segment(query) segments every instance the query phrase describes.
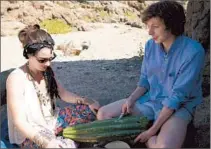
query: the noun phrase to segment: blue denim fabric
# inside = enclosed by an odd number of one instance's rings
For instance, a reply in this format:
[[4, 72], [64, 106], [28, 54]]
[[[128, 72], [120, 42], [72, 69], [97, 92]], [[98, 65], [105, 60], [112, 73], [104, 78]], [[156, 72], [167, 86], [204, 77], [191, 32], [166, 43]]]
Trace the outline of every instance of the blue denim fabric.
[[150, 120], [156, 120], [163, 106], [160, 101], [156, 100], [158, 101], [154, 100], [150, 100], [150, 96], [148, 92], [142, 96], [136, 101], [135, 106], [139, 109], [141, 114], [146, 117]]
[[[144, 103], [140, 104], [138, 100], [135, 105], [140, 111], [140, 114], [146, 117], [150, 120], [151, 120], [155, 121], [158, 117], [161, 111], [163, 106], [161, 102], [160, 103], [153, 101], [148, 101]], [[195, 108], [194, 108], [190, 111], [185, 108], [179, 108], [178, 110], [174, 112], [172, 116], [174, 116], [184, 120], [188, 122], [189, 123], [190, 123], [193, 117], [194, 116], [192, 116], [195, 110]]]
[[[150, 120], [151, 120], [155, 121], [158, 117], [163, 107], [162, 101], [160, 100], [150, 100], [150, 96], [148, 91], [147, 93], [142, 96], [136, 101], [135, 106], [140, 110], [140, 114], [146, 117]], [[172, 116], [175, 116], [180, 118], [188, 122], [188, 123], [191, 122], [192, 118], [193, 118], [193, 114], [195, 111], [195, 107], [191, 109], [189, 108], [188, 110], [186, 107], [182, 107], [178, 109], [177, 109]]]
[[137, 100], [140, 104], [142, 104], [150, 100], [150, 97], [149, 92], [147, 92]]

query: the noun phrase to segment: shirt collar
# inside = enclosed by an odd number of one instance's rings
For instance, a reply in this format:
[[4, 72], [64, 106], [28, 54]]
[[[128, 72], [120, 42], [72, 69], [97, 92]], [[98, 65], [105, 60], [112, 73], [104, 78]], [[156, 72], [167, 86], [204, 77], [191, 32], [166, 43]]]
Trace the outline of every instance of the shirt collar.
[[180, 35], [179, 37], [178, 35], [172, 44], [170, 48], [168, 53], [166, 53], [162, 45], [163, 44], [159, 44], [160, 50], [161, 48], [162, 53], [170, 55], [168, 54], [170, 54], [174, 52], [176, 50], [174, 49], [178, 49], [176, 48], [181, 44], [180, 40], [181, 42], [183, 35]]

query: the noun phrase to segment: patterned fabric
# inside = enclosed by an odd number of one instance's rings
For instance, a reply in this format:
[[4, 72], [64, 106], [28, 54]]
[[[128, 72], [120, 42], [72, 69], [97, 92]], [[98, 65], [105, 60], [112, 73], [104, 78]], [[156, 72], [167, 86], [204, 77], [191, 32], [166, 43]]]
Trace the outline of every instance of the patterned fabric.
[[62, 130], [68, 126], [71, 126], [82, 123], [87, 123], [96, 120], [96, 116], [94, 114], [87, 105], [79, 104], [72, 104], [71, 107], [66, 107], [60, 110], [59, 115], [57, 121], [57, 125], [56, 134], [59, 134]]
[[[57, 119], [57, 123], [56, 130], [55, 134], [59, 136], [62, 131], [62, 130], [68, 126], [71, 126], [83, 123], [93, 122], [92, 121], [96, 120], [96, 117], [89, 107], [89, 106], [81, 104], [71, 104], [67, 107], [63, 107], [65, 108], [60, 109], [58, 118]], [[34, 142], [28, 139], [27, 139], [21, 144], [21, 148], [39, 148]]]

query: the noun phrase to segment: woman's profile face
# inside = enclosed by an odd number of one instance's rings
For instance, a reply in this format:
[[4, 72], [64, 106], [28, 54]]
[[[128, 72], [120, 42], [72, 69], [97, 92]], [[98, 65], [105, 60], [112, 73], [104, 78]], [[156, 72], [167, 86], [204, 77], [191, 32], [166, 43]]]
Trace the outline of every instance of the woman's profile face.
[[45, 47], [40, 50], [34, 55], [29, 57], [29, 61], [32, 66], [33, 64], [33, 67], [40, 71], [44, 71], [46, 70], [49, 65], [50, 67], [51, 61], [55, 58], [54, 54], [50, 48]]

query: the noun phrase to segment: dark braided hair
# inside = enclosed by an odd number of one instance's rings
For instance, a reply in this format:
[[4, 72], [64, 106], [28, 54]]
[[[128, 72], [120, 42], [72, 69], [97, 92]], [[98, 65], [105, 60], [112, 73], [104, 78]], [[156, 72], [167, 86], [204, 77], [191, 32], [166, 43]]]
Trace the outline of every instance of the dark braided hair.
[[[43, 48], [46, 47], [50, 48], [53, 52], [54, 43], [55, 44], [53, 39], [52, 39], [51, 35], [44, 30], [40, 29], [40, 26], [36, 24], [32, 26], [31, 25], [26, 27], [23, 29], [18, 33], [18, 37], [24, 48], [23, 52], [23, 56], [27, 59], [29, 58], [29, 55], [34, 55]], [[55, 108], [54, 101], [54, 99], [60, 97], [58, 91], [58, 87], [55, 78], [54, 73], [51, 67], [49, 66], [43, 73], [44, 78], [46, 82], [46, 85], [47, 91], [50, 96], [52, 105], [53, 105], [53, 108]]]
[[44, 72], [43, 73], [46, 83], [47, 90], [52, 100], [54, 97], [59, 97], [57, 86], [56, 79], [55, 81], [54, 73], [51, 67], [47, 67], [46, 71]]

